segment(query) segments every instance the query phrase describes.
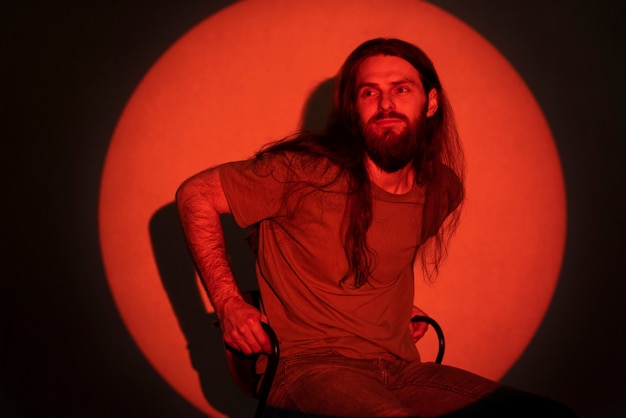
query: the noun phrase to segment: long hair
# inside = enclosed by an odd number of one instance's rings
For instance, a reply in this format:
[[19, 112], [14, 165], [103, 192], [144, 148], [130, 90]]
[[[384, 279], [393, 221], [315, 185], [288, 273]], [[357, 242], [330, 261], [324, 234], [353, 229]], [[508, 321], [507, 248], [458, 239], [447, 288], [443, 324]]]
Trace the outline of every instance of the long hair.
[[399, 57], [410, 63], [419, 72], [425, 93], [435, 89], [438, 95], [438, 110], [426, 120], [423, 136], [416, 139], [423, 144], [412, 160], [416, 183], [426, 188], [426, 197], [422, 215], [423, 221], [422, 229], [418, 238], [422, 268], [428, 281], [434, 281], [439, 271], [440, 262], [446, 257], [449, 240], [458, 226], [461, 205], [464, 198], [464, 160], [451, 108], [432, 62], [422, 50], [411, 44], [398, 39], [378, 38], [363, 43], [350, 54], [340, 69], [335, 81], [332, 107], [327, 128], [323, 134], [302, 133], [270, 145], [259, 152], [256, 158], [262, 158], [265, 153], [290, 151], [301, 153], [310, 161], [327, 160], [348, 174], [348, 194], [343, 224], [343, 244], [349, 268], [341, 283], [351, 276], [355, 279], [353, 286], [359, 287], [367, 283], [376, 256], [367, 244], [366, 236], [373, 219], [371, 185], [365, 162], [366, 150], [364, 137], [360, 132], [357, 105], [358, 74], [361, 64], [369, 57], [381, 55]]

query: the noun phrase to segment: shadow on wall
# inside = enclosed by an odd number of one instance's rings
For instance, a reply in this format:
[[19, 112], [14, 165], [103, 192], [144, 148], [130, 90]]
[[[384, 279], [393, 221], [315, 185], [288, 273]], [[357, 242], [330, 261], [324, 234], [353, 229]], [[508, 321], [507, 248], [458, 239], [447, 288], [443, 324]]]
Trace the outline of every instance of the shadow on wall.
[[[212, 325], [217, 315], [207, 314], [196, 278], [193, 263], [191, 259], [177, 213], [175, 202], [171, 202], [157, 211], [150, 220], [150, 233], [155, 259], [162, 283], [178, 321], [181, 330], [186, 339], [191, 362], [197, 373], [204, 396], [211, 405], [230, 416], [253, 416], [257, 402], [241, 394], [230, 377], [223, 348], [220, 331]], [[248, 245], [247, 238], [248, 231], [239, 227], [231, 215], [223, 215], [221, 219], [225, 237], [227, 251], [233, 272], [241, 291], [258, 289], [255, 274], [255, 258]], [[320, 84], [309, 98], [303, 116], [303, 129], [318, 132], [325, 128], [330, 110], [334, 78]]]
[[[239, 416], [250, 416], [254, 414], [255, 402], [239, 392], [230, 376], [224, 353], [220, 330], [213, 326], [212, 322], [217, 319], [217, 315], [207, 313], [196, 278], [193, 263], [189, 254], [174, 201], [156, 212], [150, 222], [150, 230], [156, 262], [162, 283], [178, 321], [179, 326], [186, 339], [191, 363], [198, 376], [202, 391], [207, 401], [217, 409], [230, 415]], [[231, 216], [223, 216], [222, 221], [226, 238], [226, 244], [234, 274], [242, 291], [257, 288], [254, 274], [254, 258], [245, 239], [246, 231], [238, 227]]]

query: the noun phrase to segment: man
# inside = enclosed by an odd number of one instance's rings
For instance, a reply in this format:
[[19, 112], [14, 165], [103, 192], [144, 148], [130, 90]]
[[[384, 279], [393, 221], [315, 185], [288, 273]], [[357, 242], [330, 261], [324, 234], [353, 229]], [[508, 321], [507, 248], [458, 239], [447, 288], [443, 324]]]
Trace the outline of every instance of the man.
[[[414, 260], [419, 257], [426, 278], [434, 279], [456, 226], [464, 197], [462, 153], [449, 104], [432, 63], [419, 48], [398, 39], [373, 39], [362, 44], [350, 54], [337, 76], [330, 121], [324, 134], [302, 133], [268, 146], [250, 160], [225, 164], [198, 174], [185, 182], [177, 192], [178, 209], [191, 253], [221, 323], [225, 343], [245, 353], [269, 352], [269, 341], [259, 322], [269, 322], [279, 336], [281, 352], [279, 369], [267, 403], [277, 416], [440, 416], [454, 413], [466, 416], [524, 416], [529, 415], [572, 416], [568, 410], [553, 402], [514, 390], [457, 368], [421, 362], [415, 344], [426, 332], [426, 325], [409, 325], [410, 316], [424, 313], [413, 306]], [[257, 276], [263, 301], [264, 313], [245, 303], [228, 264], [219, 215], [231, 213], [241, 227], [253, 226], [257, 256]]]

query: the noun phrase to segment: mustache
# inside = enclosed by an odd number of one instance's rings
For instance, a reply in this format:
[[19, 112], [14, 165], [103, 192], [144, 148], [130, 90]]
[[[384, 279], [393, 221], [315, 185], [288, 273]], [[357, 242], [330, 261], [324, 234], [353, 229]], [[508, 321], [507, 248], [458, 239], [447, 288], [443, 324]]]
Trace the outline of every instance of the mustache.
[[408, 123], [408, 117], [403, 114], [391, 110], [389, 111], [381, 111], [376, 114], [370, 118], [370, 122], [374, 122], [380, 120], [390, 118], [394, 118], [403, 120]]

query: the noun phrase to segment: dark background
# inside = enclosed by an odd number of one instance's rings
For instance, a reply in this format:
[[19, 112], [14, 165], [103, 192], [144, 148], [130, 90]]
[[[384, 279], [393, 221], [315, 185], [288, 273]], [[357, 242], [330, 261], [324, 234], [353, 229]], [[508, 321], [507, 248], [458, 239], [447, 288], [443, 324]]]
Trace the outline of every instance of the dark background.
[[[2, 2], [0, 6], [2, 103], [2, 234], [3, 246], [0, 417], [203, 417], [202, 413], [186, 402], [159, 377], [139, 352], [116, 310], [104, 273], [98, 244], [97, 213], [100, 176], [107, 148], [118, 118], [138, 82], [162, 53], [190, 28], [232, 1], [47, 1]], [[623, 269], [625, 194], [623, 180], [625, 157], [624, 9], [621, 2], [552, 0], [503, 1], [471, 0], [431, 1], [467, 22], [497, 47], [521, 74], [538, 99], [553, 132], [563, 165], [568, 203], [568, 233], [563, 268], [554, 300], [538, 334], [520, 360], [502, 380], [507, 383], [553, 397], [571, 405], [583, 418], [626, 416], [625, 274]]]

